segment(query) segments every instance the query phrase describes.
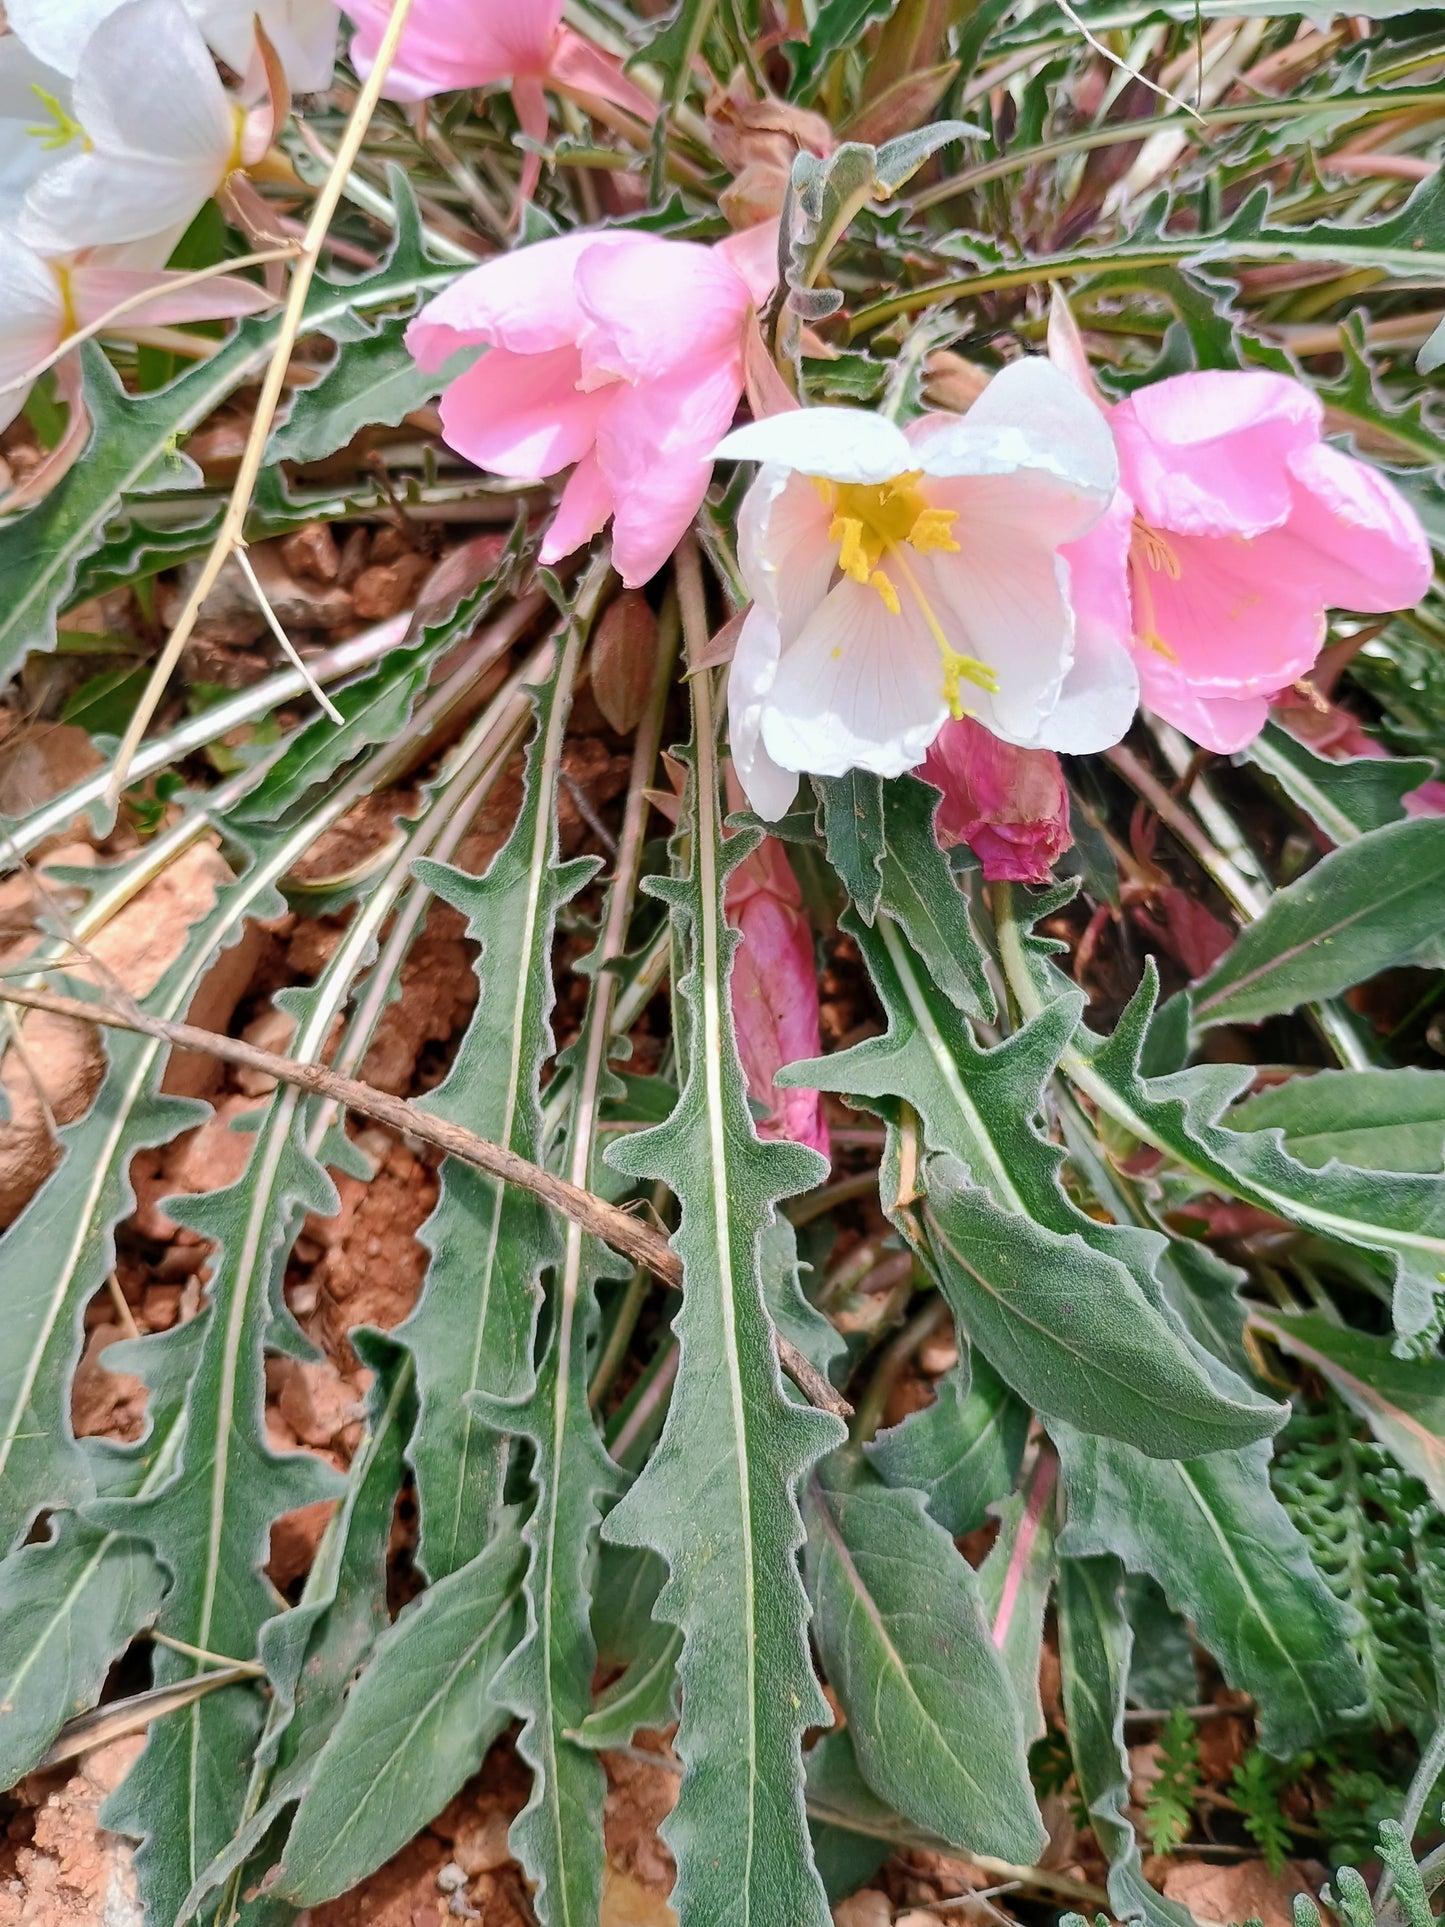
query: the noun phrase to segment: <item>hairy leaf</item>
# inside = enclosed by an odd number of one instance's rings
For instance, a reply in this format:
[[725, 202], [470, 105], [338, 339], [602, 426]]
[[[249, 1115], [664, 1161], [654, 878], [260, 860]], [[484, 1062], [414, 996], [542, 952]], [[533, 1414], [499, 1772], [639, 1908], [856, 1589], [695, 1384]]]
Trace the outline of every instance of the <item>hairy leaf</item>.
[[[532, 1195], [450, 1159], [443, 1165], [438, 1202], [418, 1234], [432, 1255], [422, 1299], [399, 1331], [415, 1360], [421, 1413], [411, 1449], [421, 1517], [418, 1559], [433, 1580], [473, 1559], [487, 1541], [489, 1513], [501, 1498], [507, 1443], [468, 1400], [474, 1392], [513, 1402], [530, 1394], [534, 1380], [533, 1341], [542, 1271], [563, 1258], [564, 1236], [556, 1217]], [[554, 995], [550, 958], [557, 912], [596, 870], [591, 858], [562, 865], [557, 858], [555, 816], [560, 755], [576, 662], [575, 648], [538, 699], [538, 727], [529, 756], [523, 807], [509, 839], [480, 880], [428, 861], [417, 866], [423, 882], [468, 917], [468, 934], [480, 943], [481, 997], [445, 1082], [422, 1101], [425, 1109], [538, 1162], [543, 1148], [538, 1080], [552, 1049], [550, 1018]]]
[[900, 1425], [879, 1435], [865, 1449], [870, 1462], [888, 1484], [923, 1490], [932, 1516], [956, 1539], [983, 1523], [989, 1506], [1012, 1490], [1029, 1428], [1029, 1410], [1005, 1385], [981, 1353], [973, 1353], [937, 1382], [934, 1404], [909, 1415]]
[[1229, 1113], [1230, 1127], [1247, 1131], [1279, 1129], [1281, 1146], [1299, 1163], [1318, 1169], [1335, 1160], [1368, 1170], [1440, 1174], [1445, 1168], [1445, 1072], [1406, 1068], [1351, 1070], [1300, 1075], [1246, 1098]]
[[1269, 1488], [1269, 1448], [1261, 1445], [1182, 1463], [1149, 1458], [1114, 1440], [1088, 1437], [1054, 1424], [1068, 1499], [1068, 1520], [1059, 1544], [1069, 1559], [1115, 1553], [1130, 1570], [1151, 1572], [1177, 1610], [1189, 1616], [1230, 1683], [1251, 1693], [1258, 1705], [1261, 1743], [1282, 1758], [1315, 1744], [1358, 1716], [1363, 1708], [1363, 1682], [1350, 1649], [1346, 1616], [1318, 1577], [1299, 1534]]
[[1291, 801], [1304, 810], [1334, 843], [1342, 846], [1404, 817], [1403, 797], [1430, 779], [1435, 767], [1429, 759], [1355, 757], [1337, 760], [1320, 757], [1272, 719], [1243, 753], [1246, 758], [1277, 781]]
[[478, 1766], [508, 1717], [494, 1697], [495, 1674], [517, 1631], [522, 1554], [516, 1514], [501, 1512], [490, 1545], [473, 1560], [430, 1586], [381, 1637], [314, 1767], [291, 1828], [275, 1890], [299, 1906], [318, 1904], [358, 1883], [436, 1816]]
[[686, 966], [677, 988], [687, 1010], [685, 1075], [676, 1109], [666, 1123], [611, 1147], [608, 1160], [634, 1177], [666, 1180], [682, 1206], [675, 1242], [684, 1264], [683, 1303], [674, 1324], [681, 1357], [662, 1436], [646, 1468], [603, 1528], [614, 1542], [653, 1547], [667, 1560], [670, 1576], [655, 1610], [682, 1629], [682, 1717], [675, 1744], [685, 1768], [679, 1801], [663, 1830], [679, 1866], [672, 1902], [681, 1916], [738, 1927], [785, 1918], [798, 1927], [826, 1927], [828, 1907], [812, 1862], [803, 1810], [800, 1734], [828, 1717], [807, 1655], [807, 1606], [794, 1560], [803, 1532], [793, 1492], [812, 1464], [840, 1438], [837, 1422], [795, 1404], [782, 1388], [760, 1277], [758, 1244], [778, 1199], [815, 1183], [820, 1161], [802, 1147], [756, 1140], [729, 1016], [728, 975], [736, 939], [721, 914], [725, 876], [755, 845], [749, 833], [721, 846], [709, 690], [695, 677], [696, 755], [684, 809], [690, 847], [685, 875], [647, 885], [668, 904]]
[[1076, 1022], [1077, 1005], [1059, 1004], [991, 1051], [977, 1046], [965, 1020], [934, 987], [897, 928], [884, 917], [871, 932], [846, 913], [842, 922], [859, 943], [890, 1022], [887, 1033], [833, 1057], [791, 1067], [779, 1079], [874, 1098], [903, 1098], [921, 1117], [925, 1144], [937, 1153], [919, 1169], [928, 1196], [916, 1214], [894, 1213], [936, 1271], [962, 1333], [971, 1338], [1013, 1390], [1037, 1407], [1167, 1456], [1242, 1443], [1276, 1430], [1285, 1415], [1199, 1348], [1170, 1313], [1152, 1272], [1165, 1242], [1156, 1234], [1097, 1224], [1072, 1204], [1058, 1182], [1063, 1150], [1045, 1140], [1034, 1124], [1044, 1086]]
[[970, 1850], [1029, 1865], [1045, 1840], [1029, 1784], [1019, 1704], [985, 1618], [976, 1577], [943, 1529], [928, 1517], [920, 1493], [886, 1486], [856, 1453], [845, 1450], [821, 1462], [804, 1488], [807, 1578], [815, 1615], [815, 1635], [830, 1683], [840, 1697], [863, 1771], [876, 1792], [913, 1821]]
[[997, 1509], [1000, 1522], [999, 1534], [978, 1573], [978, 1587], [993, 1642], [1001, 1654], [1024, 1718], [1024, 1738], [1030, 1746], [1047, 1732], [1039, 1684], [1045, 1611], [1056, 1572], [1055, 1521], [1057, 1463], [1051, 1452], [1038, 1455], [1025, 1490], [1010, 1495]]
[[422, 371], [404, 344], [410, 317], [404, 314], [386, 318], [369, 333], [339, 343], [336, 357], [315, 383], [298, 391], [285, 421], [272, 432], [266, 448], [266, 461], [316, 462], [332, 454], [368, 427], [399, 425], [407, 415], [428, 403], [477, 359], [478, 349], [463, 349], [434, 373]]
[[1199, 1026], [1252, 1022], [1336, 994], [1400, 960], [1441, 930], [1438, 878], [1445, 870], [1445, 819], [1417, 818], [1386, 825], [1331, 853], [1297, 882], [1278, 892], [1192, 994], [1192, 1017]]
[[1138, 1842], [1124, 1812], [1129, 1799], [1130, 1771], [1122, 1727], [1132, 1638], [1122, 1604], [1123, 1571], [1116, 1559], [1104, 1557], [1091, 1559], [1065, 1558], [1060, 1562], [1057, 1613], [1064, 1706], [1076, 1780], [1096, 1835], [1109, 1863], [1108, 1888], [1112, 1906], [1121, 1922], [1144, 1921], [1148, 1927], [1193, 1927], [1189, 1912], [1159, 1896], [1144, 1878]]

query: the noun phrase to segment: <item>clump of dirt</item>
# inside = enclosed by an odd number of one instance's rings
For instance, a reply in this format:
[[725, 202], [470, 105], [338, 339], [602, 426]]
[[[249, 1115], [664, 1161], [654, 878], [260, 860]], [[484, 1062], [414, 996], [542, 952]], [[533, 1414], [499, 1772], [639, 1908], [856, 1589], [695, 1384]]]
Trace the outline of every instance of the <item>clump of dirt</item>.
[[32, 1838], [17, 1849], [7, 1878], [0, 1854], [0, 1927], [144, 1927], [133, 1871], [131, 1843], [99, 1827], [97, 1814], [104, 1799], [126, 1775], [144, 1745], [142, 1736], [124, 1738], [92, 1753], [74, 1776], [47, 1794], [34, 1810]]

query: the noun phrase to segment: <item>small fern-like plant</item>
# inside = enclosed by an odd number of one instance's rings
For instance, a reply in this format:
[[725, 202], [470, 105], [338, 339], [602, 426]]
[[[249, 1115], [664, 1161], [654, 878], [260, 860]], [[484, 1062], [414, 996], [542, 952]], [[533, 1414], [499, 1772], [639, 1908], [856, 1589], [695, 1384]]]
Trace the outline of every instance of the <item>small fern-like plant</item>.
[[1289, 1825], [1280, 1805], [1279, 1796], [1286, 1769], [1255, 1746], [1245, 1756], [1232, 1774], [1231, 1789], [1241, 1814], [1243, 1825], [1258, 1846], [1270, 1873], [1276, 1875], [1282, 1872], [1290, 1853], [1291, 1841]]
[[1155, 1854], [1170, 1854], [1187, 1836], [1192, 1825], [1200, 1778], [1200, 1748], [1194, 1724], [1185, 1708], [1174, 1707], [1161, 1733], [1157, 1776], [1147, 1790], [1143, 1815], [1143, 1829]]

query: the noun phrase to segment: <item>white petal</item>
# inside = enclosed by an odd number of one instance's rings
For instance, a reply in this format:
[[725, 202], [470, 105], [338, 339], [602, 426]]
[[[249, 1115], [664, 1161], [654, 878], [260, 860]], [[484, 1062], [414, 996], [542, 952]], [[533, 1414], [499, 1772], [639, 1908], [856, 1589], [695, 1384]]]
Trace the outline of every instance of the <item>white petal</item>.
[[884, 776], [896, 776], [920, 762], [949, 712], [942, 698], [942, 663], [939, 650], [915, 603], [905, 596], [895, 616], [874, 589], [846, 578], [833, 589], [794, 643], [783, 652], [762, 714], [762, 743], [782, 768], [837, 776], [857, 767]]
[[998, 687], [994, 693], [966, 680], [961, 687], [962, 702], [990, 731], [1010, 741], [1026, 744], [1035, 741], [1044, 718], [1054, 710], [1074, 654], [1073, 618], [1067, 597], [1067, 566], [1049, 549], [1000, 528], [991, 541], [969, 542], [959, 554], [935, 553], [912, 565], [952, 644], [961, 653], [975, 657], [993, 671]]
[[5, 13], [13, 33], [33, 55], [65, 75], [74, 76], [83, 50], [94, 31], [125, 0], [8, 0]]
[[755, 605], [744, 620], [728, 675], [729, 741], [733, 765], [751, 808], [771, 822], [787, 812], [797, 792], [797, 773], [780, 769], [761, 742], [762, 715], [776, 672], [779, 654], [778, 623], [765, 608]]
[[1033, 745], [1068, 754], [1092, 754], [1115, 745], [1127, 733], [1137, 709], [1139, 697], [1138, 671], [1128, 650], [1114, 638], [1096, 632], [1089, 636], [1081, 625], [1077, 638], [1075, 659], [1065, 677], [1056, 706], [1041, 724]]
[[911, 437], [915, 458], [931, 476], [944, 477], [1000, 475], [1024, 468], [1056, 478], [1078, 501], [1079, 534], [1108, 505], [1118, 481], [1118, 463], [1112, 435], [1103, 416], [1060, 371], [1040, 357], [1026, 357], [1000, 370], [964, 418], [954, 421], [934, 416], [920, 423]]
[[92, 152], [74, 156], [47, 172], [32, 186], [17, 224], [20, 236], [34, 246], [53, 253], [103, 244], [142, 241], [162, 231], [174, 237], [177, 229], [184, 230], [211, 194], [212, 187], [198, 182], [191, 170], [143, 160], [117, 159]]
[[907, 439], [892, 421], [868, 411], [843, 407], [817, 407], [789, 411], [732, 431], [714, 450], [714, 458], [755, 460], [842, 482], [873, 483], [887, 480], [915, 465]]
[[13, 236], [0, 232], [0, 426], [7, 426], [27, 400], [28, 384], [6, 390], [54, 350], [64, 335], [65, 315], [63, 299], [54, 274], [36, 254]]
[[186, 0], [187, 8], [211, 47], [238, 75], [248, 72], [255, 46], [254, 23], [257, 13], [283, 67], [290, 85], [296, 92], [319, 92], [329, 86], [334, 68], [339, 17], [334, 0]]
[[791, 641], [826, 594], [836, 562], [837, 546], [826, 537], [833, 514], [809, 481], [787, 469], [771, 466], [764, 468], [746, 496], [739, 517], [739, 562], [750, 594], [777, 618], [783, 640]]
[[219, 183], [236, 141], [235, 121], [207, 46], [179, 0], [129, 0], [97, 28], [82, 55], [75, 82], [75, 114], [97, 149], [122, 157], [141, 157], [178, 163], [210, 179], [206, 194]]

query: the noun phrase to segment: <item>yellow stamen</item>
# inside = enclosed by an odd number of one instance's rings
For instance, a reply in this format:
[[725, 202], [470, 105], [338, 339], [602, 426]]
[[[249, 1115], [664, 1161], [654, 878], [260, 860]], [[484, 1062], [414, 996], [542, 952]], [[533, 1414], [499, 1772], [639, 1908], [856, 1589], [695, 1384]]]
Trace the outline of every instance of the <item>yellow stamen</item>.
[[921, 471], [906, 471], [879, 484], [841, 483], [822, 477], [810, 477], [823, 503], [834, 511], [827, 537], [838, 546], [838, 567], [845, 576], [874, 589], [892, 615], [902, 614], [902, 602], [894, 576], [879, 566], [885, 555], [915, 604], [940, 651], [943, 667], [943, 695], [955, 717], [974, 714], [961, 702], [961, 685], [967, 681], [992, 694], [998, 691], [998, 673], [989, 665], [953, 648], [905, 553], [960, 552], [952, 531], [958, 512], [929, 505], [923, 492]]
[[1172, 664], [1178, 665], [1179, 658], [1159, 633], [1151, 576], [1163, 573], [1171, 582], [1180, 580], [1182, 572], [1178, 556], [1164, 535], [1136, 515], [1134, 519], [1129, 552], [1129, 569], [1136, 609], [1136, 638]]
[[25, 130], [30, 137], [37, 139], [46, 151], [57, 151], [77, 138], [82, 139], [87, 152], [93, 146], [81, 125], [67, 110], [56, 95], [33, 81], [29, 87], [45, 111], [47, 119]]

